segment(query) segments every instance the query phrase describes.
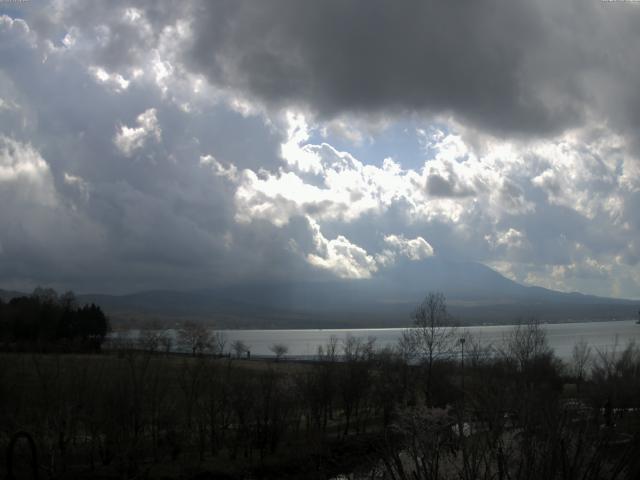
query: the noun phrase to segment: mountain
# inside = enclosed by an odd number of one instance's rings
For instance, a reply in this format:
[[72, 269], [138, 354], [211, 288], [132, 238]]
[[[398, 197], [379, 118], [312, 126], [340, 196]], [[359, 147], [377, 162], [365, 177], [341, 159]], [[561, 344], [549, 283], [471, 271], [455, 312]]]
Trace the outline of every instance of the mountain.
[[25, 295], [22, 292], [5, 290], [0, 289], [0, 300], [7, 302], [12, 298]]
[[639, 302], [555, 291], [537, 287], [524, 286], [506, 278], [485, 265], [472, 262], [455, 262], [432, 258], [421, 262], [406, 262], [386, 271], [384, 276], [362, 280], [339, 280], [328, 282], [289, 282], [244, 284], [204, 290], [177, 291], [161, 290], [122, 295], [78, 295], [79, 302], [97, 302], [117, 323], [138, 324], [152, 321], [159, 324], [170, 325], [181, 319], [209, 320], [224, 328], [316, 328], [408, 326], [413, 309], [429, 291], [441, 291], [446, 295], [449, 310], [460, 323], [510, 323], [519, 318], [533, 316], [548, 322], [636, 318]]

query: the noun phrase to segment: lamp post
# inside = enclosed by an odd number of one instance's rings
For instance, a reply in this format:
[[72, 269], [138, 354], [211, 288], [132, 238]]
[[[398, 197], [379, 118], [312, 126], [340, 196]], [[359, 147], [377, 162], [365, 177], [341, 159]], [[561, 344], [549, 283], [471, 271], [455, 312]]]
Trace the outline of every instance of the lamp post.
[[[461, 437], [464, 436], [464, 423], [465, 397], [464, 374], [464, 347], [466, 339], [464, 336], [460, 337], [459, 341], [461, 345], [461, 386], [462, 394], [461, 409], [459, 419], [459, 430]], [[463, 452], [464, 455], [464, 449]]]
[[462, 386], [463, 396], [464, 394], [464, 347], [466, 339], [465, 337], [461, 337], [459, 341], [460, 341], [461, 347], [461, 368], [462, 382]]

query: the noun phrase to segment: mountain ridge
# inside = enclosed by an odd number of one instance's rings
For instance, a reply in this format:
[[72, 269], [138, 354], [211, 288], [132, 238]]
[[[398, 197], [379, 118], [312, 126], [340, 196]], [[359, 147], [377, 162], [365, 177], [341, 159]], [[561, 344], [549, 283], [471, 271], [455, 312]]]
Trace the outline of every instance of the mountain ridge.
[[[163, 289], [149, 290], [121, 295], [99, 294], [81, 294], [76, 297], [82, 303], [98, 303], [118, 325], [138, 325], [143, 321], [168, 325], [184, 319], [213, 322], [224, 328], [319, 328], [401, 326], [410, 326], [411, 312], [428, 291], [442, 291], [446, 296], [450, 312], [461, 324], [511, 323], [519, 318], [533, 316], [547, 322], [635, 318], [638, 302], [573, 292], [567, 293], [536, 286], [520, 285], [481, 263], [443, 260], [432, 258], [421, 262], [403, 262], [388, 271], [384, 277], [354, 280], [291, 282], [257, 282], [206, 289], [180, 290]], [[0, 297], [5, 299], [20, 292], [0, 291]]]
[[[76, 297], [83, 303], [97, 303], [120, 325], [138, 325], [142, 319], [166, 325], [185, 319], [214, 322], [224, 328], [317, 328], [409, 326], [411, 312], [428, 291], [440, 291], [445, 294], [450, 312], [461, 324], [511, 323], [519, 318], [533, 316], [547, 322], [635, 318], [638, 304], [631, 300], [602, 297], [574, 292], [566, 293], [535, 286], [526, 286], [509, 279], [487, 266], [474, 262], [454, 262], [434, 258], [419, 262], [405, 262], [388, 271], [384, 277], [355, 280], [254, 283], [188, 290], [156, 289], [121, 295], [99, 294], [81, 294]], [[0, 291], [0, 297], [6, 298], [11, 292]]]

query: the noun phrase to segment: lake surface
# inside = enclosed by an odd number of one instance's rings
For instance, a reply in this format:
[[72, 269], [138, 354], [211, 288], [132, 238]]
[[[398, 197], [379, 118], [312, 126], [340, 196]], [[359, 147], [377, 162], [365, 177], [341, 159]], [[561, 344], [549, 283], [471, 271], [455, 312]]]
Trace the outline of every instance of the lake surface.
[[[339, 340], [339, 344], [350, 335], [364, 339], [375, 338], [377, 345], [382, 347], [396, 344], [404, 329], [400, 328], [386, 328], [382, 329], [310, 329], [288, 330], [221, 330], [227, 340], [227, 350], [232, 341], [241, 340], [249, 347], [252, 356], [273, 356], [268, 347], [278, 343], [288, 346], [288, 357], [311, 358], [317, 354], [318, 347], [326, 345], [333, 335]], [[640, 341], [640, 326], [632, 320], [618, 321], [574, 323], [545, 324], [541, 326], [546, 331], [548, 342], [559, 358], [570, 360], [574, 344], [582, 339], [590, 345], [593, 350], [608, 351], [623, 349], [629, 341]], [[484, 345], [501, 346], [505, 338], [515, 326], [501, 325], [499, 326], [481, 326], [459, 327], [458, 332], [461, 337], [465, 331], [474, 336]], [[175, 337], [177, 332], [169, 329], [169, 334]], [[136, 336], [137, 332], [131, 331], [129, 335]]]

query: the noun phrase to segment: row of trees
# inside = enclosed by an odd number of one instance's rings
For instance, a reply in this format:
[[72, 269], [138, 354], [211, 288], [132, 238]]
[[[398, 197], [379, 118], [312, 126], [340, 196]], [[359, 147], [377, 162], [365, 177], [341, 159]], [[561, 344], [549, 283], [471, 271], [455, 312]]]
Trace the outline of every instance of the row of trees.
[[0, 299], [0, 343], [7, 349], [17, 349], [50, 348], [59, 344], [72, 345], [86, 349], [95, 349], [99, 348], [109, 330], [109, 322], [101, 308], [95, 304], [79, 305], [72, 291], [59, 296], [54, 290], [37, 288], [32, 295], [13, 298], [6, 304]]
[[[144, 330], [132, 337], [126, 331], [122, 337], [117, 333], [111, 336], [108, 346], [110, 349], [119, 350], [127, 349], [132, 350], [138, 349], [153, 353], [172, 353], [179, 352], [188, 353], [193, 356], [208, 355], [216, 356], [233, 355], [237, 358], [250, 358], [250, 347], [243, 341], [238, 339], [228, 343], [225, 334], [215, 330], [204, 324], [186, 320], [174, 334], [169, 330]], [[268, 347], [278, 361], [283, 359], [289, 351], [287, 344], [277, 342]]]

